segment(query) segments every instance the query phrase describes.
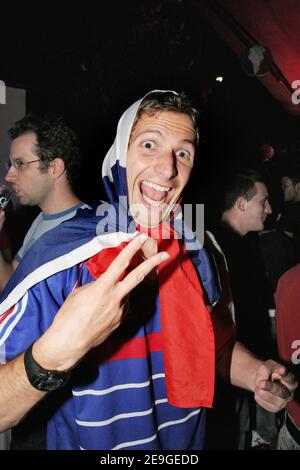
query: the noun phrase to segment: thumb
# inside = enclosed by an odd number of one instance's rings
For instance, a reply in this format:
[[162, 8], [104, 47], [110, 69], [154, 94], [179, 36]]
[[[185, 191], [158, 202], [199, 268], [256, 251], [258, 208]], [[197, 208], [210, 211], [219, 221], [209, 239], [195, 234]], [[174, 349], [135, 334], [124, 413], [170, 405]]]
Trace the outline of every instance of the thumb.
[[286, 367], [272, 360], [268, 360], [264, 362], [263, 362], [259, 368], [258, 369], [255, 380], [255, 385], [257, 386], [260, 381], [265, 380], [269, 380], [273, 381], [276, 380], [280, 380], [286, 373]]

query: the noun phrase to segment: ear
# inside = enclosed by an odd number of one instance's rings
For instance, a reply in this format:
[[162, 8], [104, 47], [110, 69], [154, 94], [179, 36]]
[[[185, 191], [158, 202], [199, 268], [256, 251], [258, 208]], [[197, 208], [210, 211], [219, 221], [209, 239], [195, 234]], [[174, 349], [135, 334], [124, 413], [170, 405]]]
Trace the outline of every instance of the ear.
[[236, 204], [237, 209], [243, 212], [245, 211], [247, 203], [246, 199], [244, 197], [240, 196], [236, 201], [235, 206]]
[[296, 190], [297, 195], [300, 195], [300, 182], [299, 182], [295, 184], [294, 186], [295, 192]]
[[63, 174], [65, 171], [65, 164], [62, 158], [57, 157], [50, 163], [52, 163], [51, 167], [52, 169], [52, 173], [55, 178], [60, 178]]

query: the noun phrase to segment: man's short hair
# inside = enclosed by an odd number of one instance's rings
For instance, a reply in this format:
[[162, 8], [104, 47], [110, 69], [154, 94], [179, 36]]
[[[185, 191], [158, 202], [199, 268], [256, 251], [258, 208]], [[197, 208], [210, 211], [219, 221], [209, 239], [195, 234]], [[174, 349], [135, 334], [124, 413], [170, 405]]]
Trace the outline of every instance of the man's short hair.
[[80, 154], [75, 133], [68, 127], [61, 117], [49, 116], [40, 116], [33, 114], [28, 114], [17, 122], [8, 132], [11, 139], [15, 139], [26, 133], [33, 132], [37, 135], [37, 144], [34, 150], [41, 161], [40, 168], [41, 172], [45, 172], [49, 169], [50, 162], [56, 158], [61, 158], [64, 162], [68, 180], [71, 186], [75, 183], [79, 175], [80, 161]]
[[234, 207], [235, 203], [239, 197], [242, 197], [249, 201], [256, 195], [255, 183], [265, 183], [261, 174], [253, 170], [249, 169], [245, 169], [234, 176], [228, 181], [225, 187], [223, 194], [223, 204], [222, 211], [229, 210]]
[[133, 131], [137, 122], [143, 114], [147, 114], [151, 116], [155, 114], [159, 111], [171, 111], [183, 114], [190, 116], [194, 125], [195, 130], [197, 131], [197, 124], [198, 112], [193, 106], [190, 100], [185, 93], [181, 92], [182, 93], [164, 92], [157, 92], [155, 91], [150, 93], [145, 97], [140, 106], [137, 112], [133, 126], [131, 131]]

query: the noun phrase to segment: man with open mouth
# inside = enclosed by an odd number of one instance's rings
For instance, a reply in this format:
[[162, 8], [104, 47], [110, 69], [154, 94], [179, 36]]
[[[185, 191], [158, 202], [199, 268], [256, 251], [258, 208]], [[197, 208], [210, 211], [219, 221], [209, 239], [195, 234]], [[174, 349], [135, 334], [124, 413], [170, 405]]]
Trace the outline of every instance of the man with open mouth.
[[[5, 364], [0, 367], [0, 430], [12, 426], [42, 399], [53, 399], [47, 430], [47, 449], [178, 450], [198, 450], [203, 448], [205, 433], [205, 409], [212, 406], [214, 393], [215, 357], [219, 358], [226, 352], [232, 353], [231, 376], [232, 383], [254, 391], [257, 400], [268, 409], [278, 411], [290, 400], [296, 384], [283, 366], [271, 361], [264, 362], [254, 357], [234, 339], [233, 321], [229, 319], [222, 327], [213, 324], [207, 303], [213, 304], [218, 298], [218, 289], [211, 272], [207, 256], [199, 243], [188, 238], [188, 228], [183, 220], [181, 233], [176, 233], [177, 205], [192, 170], [197, 140], [196, 113], [185, 96], [169, 91], [155, 91], [133, 104], [120, 119], [115, 141], [105, 158], [102, 173], [104, 185], [110, 203], [98, 206], [95, 214], [82, 210], [71, 220], [50, 232], [34, 245], [24, 260], [24, 273], [18, 272], [4, 293], [0, 307], [0, 336]], [[45, 246], [56, 243], [56, 257], [52, 258]], [[25, 262], [29, 257], [36, 260], [36, 265], [26, 272]]]

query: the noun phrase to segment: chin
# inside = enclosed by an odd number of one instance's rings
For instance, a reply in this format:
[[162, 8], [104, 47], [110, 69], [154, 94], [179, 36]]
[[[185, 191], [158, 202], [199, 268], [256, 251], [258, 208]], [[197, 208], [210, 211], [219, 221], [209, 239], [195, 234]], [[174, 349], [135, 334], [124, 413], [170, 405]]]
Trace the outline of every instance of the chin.
[[147, 214], [143, 213], [144, 214], [138, 213], [140, 214], [135, 213], [134, 215], [134, 219], [136, 223], [144, 227], [154, 228], [160, 225], [163, 220], [163, 215], [158, 213], [154, 215], [147, 211]]
[[153, 214], [149, 210], [147, 214], [142, 217], [141, 215], [136, 215], [134, 218], [136, 223], [141, 225], [145, 227], [154, 228], [158, 227], [161, 224], [166, 221], [169, 221], [169, 216], [171, 209], [167, 209]]

